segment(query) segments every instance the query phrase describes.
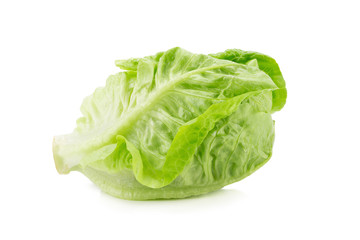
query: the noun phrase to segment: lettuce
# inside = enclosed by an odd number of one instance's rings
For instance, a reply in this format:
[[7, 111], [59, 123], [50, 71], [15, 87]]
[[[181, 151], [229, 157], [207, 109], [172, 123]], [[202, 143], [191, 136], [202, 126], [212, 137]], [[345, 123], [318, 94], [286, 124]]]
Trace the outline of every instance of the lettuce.
[[220, 53], [207, 55], [191, 53], [180, 48], [174, 48], [152, 56], [116, 61], [116, 65], [123, 71], [111, 76], [107, 79], [106, 86], [96, 89], [94, 93], [86, 98], [81, 107], [82, 117], [77, 120], [77, 127], [71, 134], [54, 137], [53, 151], [56, 167], [59, 173], [64, 174], [74, 171], [80, 171], [105, 192], [120, 198], [136, 200], [178, 198], [201, 194], [216, 190], [246, 177], [270, 160], [274, 139], [274, 122], [270, 115], [284, 106], [286, 99], [285, 81], [275, 60], [263, 54], [235, 49]]

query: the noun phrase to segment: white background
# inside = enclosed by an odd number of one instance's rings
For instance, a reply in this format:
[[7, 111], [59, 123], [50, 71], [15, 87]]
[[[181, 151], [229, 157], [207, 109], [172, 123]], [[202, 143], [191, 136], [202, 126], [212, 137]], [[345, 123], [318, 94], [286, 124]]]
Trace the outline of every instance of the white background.
[[[0, 1], [0, 239], [360, 239], [360, 125], [359, 111], [360, 67], [359, 8], [354, 1], [184, 1]], [[51, 145], [53, 136], [71, 132], [80, 113], [79, 109], [82, 99], [98, 87], [104, 85], [107, 76], [118, 71], [113, 60], [149, 55], [177, 46], [196, 53], [214, 53], [230, 48], [259, 51], [275, 58], [280, 66], [288, 86], [288, 100], [284, 109], [273, 116], [276, 121], [276, 138], [273, 157], [266, 165], [249, 177], [222, 190], [204, 196], [183, 200], [134, 202], [113, 198], [103, 193], [81, 174], [58, 175], [53, 164]]]

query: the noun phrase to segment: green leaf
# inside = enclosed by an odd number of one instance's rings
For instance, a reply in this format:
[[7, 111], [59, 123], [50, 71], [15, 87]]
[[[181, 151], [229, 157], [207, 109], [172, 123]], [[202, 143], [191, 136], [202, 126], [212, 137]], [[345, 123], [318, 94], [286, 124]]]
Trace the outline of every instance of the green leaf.
[[270, 76], [273, 81], [279, 89], [273, 91], [273, 103], [272, 112], [279, 111], [282, 109], [286, 102], [287, 94], [287, 90], [285, 85], [285, 81], [278, 65], [274, 59], [266, 55], [260, 53], [249, 51], [245, 51], [238, 49], [230, 49], [220, 53], [214, 54], [209, 55], [219, 59], [224, 59], [243, 64], [256, 60], [260, 69]]

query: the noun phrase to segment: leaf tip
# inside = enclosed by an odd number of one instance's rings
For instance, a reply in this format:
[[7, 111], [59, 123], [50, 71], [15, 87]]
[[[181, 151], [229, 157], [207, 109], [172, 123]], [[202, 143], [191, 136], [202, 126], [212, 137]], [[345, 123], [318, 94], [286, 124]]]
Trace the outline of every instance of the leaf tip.
[[68, 166], [66, 165], [62, 156], [60, 156], [59, 151], [59, 146], [56, 140], [56, 137], [53, 137], [52, 149], [53, 151], [53, 156], [56, 168], [59, 174], [66, 174], [70, 172], [70, 170]]

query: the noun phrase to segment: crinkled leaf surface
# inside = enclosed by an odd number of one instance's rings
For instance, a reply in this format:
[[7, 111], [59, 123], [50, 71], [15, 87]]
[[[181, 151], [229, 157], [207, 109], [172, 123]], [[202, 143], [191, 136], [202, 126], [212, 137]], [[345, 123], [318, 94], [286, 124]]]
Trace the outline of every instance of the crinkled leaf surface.
[[213, 191], [247, 176], [264, 164], [270, 158], [274, 137], [274, 128], [271, 112], [281, 109], [286, 99], [286, 91], [284, 82], [276, 62], [271, 58], [261, 54], [245, 52], [240, 50], [229, 50], [223, 53], [210, 55], [193, 54], [180, 48], [176, 48], [143, 58], [116, 61], [116, 65], [125, 71], [109, 77], [105, 87], [99, 88], [90, 96], [85, 99], [81, 108], [83, 115], [77, 122], [77, 127], [72, 134], [54, 137], [53, 149], [56, 166], [60, 173], [67, 173], [72, 170], [81, 171], [106, 192], [118, 197], [129, 199], [139, 199], [180, 198]]

